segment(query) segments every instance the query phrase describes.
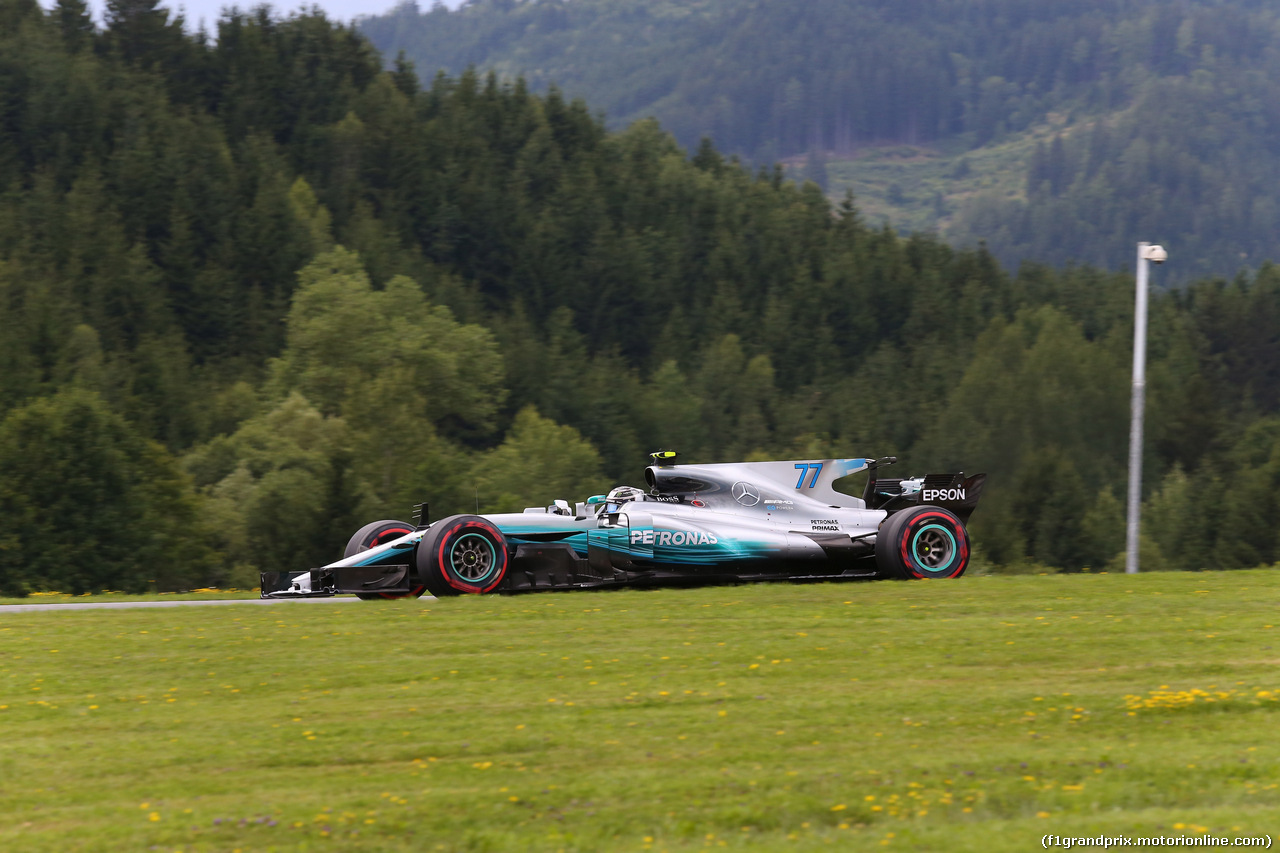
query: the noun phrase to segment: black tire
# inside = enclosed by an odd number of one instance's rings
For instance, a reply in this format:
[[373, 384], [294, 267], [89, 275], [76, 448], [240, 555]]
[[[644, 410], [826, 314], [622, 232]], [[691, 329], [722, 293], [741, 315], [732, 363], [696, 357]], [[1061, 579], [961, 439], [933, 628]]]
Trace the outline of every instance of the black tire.
[[432, 525], [417, 550], [416, 564], [418, 576], [432, 594], [438, 597], [450, 595], [487, 593], [495, 589], [503, 580], [510, 563], [510, 553], [504, 536], [492, 522], [477, 515], [459, 515], [446, 518]]
[[[409, 533], [415, 529], [413, 525], [398, 520], [382, 520], [368, 524], [356, 531], [348, 542], [344, 552], [344, 559]], [[357, 597], [363, 600], [394, 599], [421, 596], [426, 589], [425, 585], [417, 585], [408, 593], [357, 593]]]
[[940, 507], [926, 505], [907, 509], [888, 517], [878, 532], [875, 552], [878, 567], [883, 576], [906, 579], [947, 579], [960, 577], [967, 568], [970, 554], [970, 542], [964, 525], [954, 514]]

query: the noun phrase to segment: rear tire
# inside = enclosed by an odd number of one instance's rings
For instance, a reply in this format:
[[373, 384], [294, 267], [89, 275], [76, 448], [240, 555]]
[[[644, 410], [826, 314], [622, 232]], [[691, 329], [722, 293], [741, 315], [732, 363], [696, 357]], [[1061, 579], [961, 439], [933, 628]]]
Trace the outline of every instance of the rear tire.
[[969, 562], [970, 544], [966, 529], [958, 517], [943, 508], [932, 506], [919, 506], [888, 516], [877, 535], [876, 558], [878, 567], [884, 576], [907, 579], [941, 579], [958, 578], [963, 574]]
[[509, 548], [500, 530], [487, 519], [474, 515], [458, 515], [434, 523], [418, 547], [416, 564], [419, 577], [434, 596], [487, 593], [496, 588], [504, 578], [510, 562]]
[[[344, 552], [344, 559], [410, 533], [415, 529], [411, 524], [395, 520], [381, 520], [366, 525], [358, 530], [349, 540]], [[421, 596], [426, 588], [424, 584], [411, 589], [410, 593], [357, 593], [357, 597], [362, 600], [396, 599]]]

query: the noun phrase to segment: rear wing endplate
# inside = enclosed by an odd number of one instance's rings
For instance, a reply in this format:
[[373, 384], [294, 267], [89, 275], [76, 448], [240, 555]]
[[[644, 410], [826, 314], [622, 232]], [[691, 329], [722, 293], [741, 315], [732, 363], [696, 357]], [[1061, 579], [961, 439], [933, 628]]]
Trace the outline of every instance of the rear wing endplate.
[[890, 513], [920, 505], [939, 506], [952, 512], [966, 524], [977, 504], [987, 477], [985, 473], [965, 477], [963, 472], [948, 474], [932, 474], [919, 478], [876, 478], [874, 467], [863, 496], [868, 509], [883, 509]]

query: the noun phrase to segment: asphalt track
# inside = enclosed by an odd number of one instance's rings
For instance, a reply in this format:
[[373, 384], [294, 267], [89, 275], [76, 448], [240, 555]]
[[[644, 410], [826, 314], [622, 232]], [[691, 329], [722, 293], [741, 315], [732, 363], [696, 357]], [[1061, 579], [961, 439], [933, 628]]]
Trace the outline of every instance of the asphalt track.
[[308, 604], [338, 602], [356, 602], [361, 600], [353, 596], [340, 596], [327, 598], [312, 598], [283, 601], [279, 599], [222, 599], [200, 600], [148, 601], [127, 602], [63, 603], [0, 605], [0, 613], [18, 613], [36, 611], [59, 611], [107, 609], [152, 608], [164, 608], [188, 606], [251, 605], [270, 605], [286, 603], [296, 606], [303, 601]]

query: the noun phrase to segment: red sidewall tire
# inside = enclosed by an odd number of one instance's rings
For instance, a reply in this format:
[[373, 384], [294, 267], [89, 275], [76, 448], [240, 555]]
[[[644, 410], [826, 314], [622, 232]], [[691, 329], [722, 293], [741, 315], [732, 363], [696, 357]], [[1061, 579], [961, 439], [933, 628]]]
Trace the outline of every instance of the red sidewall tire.
[[[364, 526], [355, 533], [348, 542], [344, 552], [344, 559], [410, 533], [415, 529], [412, 525], [398, 520], [381, 520]], [[418, 598], [426, 591], [425, 585], [417, 585], [408, 593], [378, 593], [356, 594], [362, 600], [397, 599], [409, 597]]]
[[[970, 555], [970, 544], [967, 532], [962, 522], [951, 512], [936, 506], [922, 506], [906, 510], [887, 519], [878, 536], [876, 555], [880, 569], [906, 579], [949, 579], [961, 577], [967, 567]], [[937, 543], [935, 547], [930, 547], [929, 541]]]
[[878, 577], [889, 579], [905, 579], [909, 577], [901, 563], [900, 558], [891, 544], [895, 539], [897, 531], [903, 518], [901, 512], [889, 516], [882, 521], [877, 533], [877, 541], [875, 551], [876, 562], [879, 570]]
[[502, 583], [510, 564], [510, 551], [504, 536], [492, 522], [480, 516], [464, 515], [446, 518], [433, 525], [418, 548], [417, 567], [419, 576], [435, 596], [490, 593]]

